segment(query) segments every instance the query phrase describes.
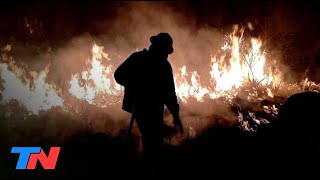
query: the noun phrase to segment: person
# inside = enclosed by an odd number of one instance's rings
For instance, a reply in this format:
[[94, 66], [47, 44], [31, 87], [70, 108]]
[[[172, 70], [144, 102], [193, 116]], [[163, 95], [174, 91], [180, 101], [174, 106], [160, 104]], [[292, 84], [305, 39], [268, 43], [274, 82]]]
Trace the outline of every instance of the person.
[[133, 53], [130, 57], [125, 60], [115, 71], [114, 76], [116, 82], [125, 87], [122, 109], [132, 114], [132, 117], [136, 120], [142, 139], [143, 153], [149, 155], [153, 155], [161, 150], [163, 143], [163, 131], [164, 125], [163, 118], [164, 105], [168, 108], [173, 117], [173, 121], [175, 129], [180, 131], [183, 135], [183, 128], [179, 114], [179, 106], [176, 94], [172, 68], [168, 60], [168, 55], [173, 53], [173, 41], [171, 37], [168, 33], [159, 33], [159, 34], [150, 38], [151, 45], [148, 50], [144, 49], [143, 51]]

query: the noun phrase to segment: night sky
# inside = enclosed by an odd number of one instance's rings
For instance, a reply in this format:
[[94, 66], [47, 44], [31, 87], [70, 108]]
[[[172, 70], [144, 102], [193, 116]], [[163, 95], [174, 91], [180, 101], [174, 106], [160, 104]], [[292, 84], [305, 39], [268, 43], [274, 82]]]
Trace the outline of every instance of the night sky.
[[[41, 40], [41, 38], [56, 40], [67, 37], [74, 36], [86, 32], [93, 34], [105, 33], [97, 24], [100, 22], [108, 21], [112, 22], [113, 18], [118, 15], [117, 8], [129, 4], [142, 3], [144, 2], [128, 2], [106, 1], [97, 0], [89, 1], [80, 0], [78, 1], [73, 0], [69, 1], [4, 1], [1, 5], [1, 23], [0, 27], [1, 31], [1, 36], [5, 37], [12, 36], [23, 39], [23, 28], [21, 28], [21, 22], [25, 17], [35, 18], [42, 23], [41, 35], [34, 39]], [[247, 1], [199, 1], [149, 2], [149, 4], [163, 4], [184, 15], [195, 18], [198, 25], [208, 25], [214, 27], [222, 27], [237, 23], [245, 23], [248, 21], [256, 22], [262, 25], [271, 20], [275, 15], [279, 18], [281, 22], [288, 26], [287, 29], [280, 30], [277, 24], [273, 27], [275, 32], [285, 33], [284, 31], [294, 33], [302, 33], [310, 35], [319, 35], [319, 5], [314, 1], [288, 1], [286, 2], [266, 0], [258, 1]], [[277, 23], [276, 21], [268, 23]], [[319, 39], [314, 37], [310, 39]]]

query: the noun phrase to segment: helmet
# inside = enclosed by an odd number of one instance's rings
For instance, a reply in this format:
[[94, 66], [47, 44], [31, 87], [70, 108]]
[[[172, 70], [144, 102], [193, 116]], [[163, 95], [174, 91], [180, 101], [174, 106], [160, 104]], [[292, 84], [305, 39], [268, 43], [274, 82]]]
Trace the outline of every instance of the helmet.
[[150, 42], [153, 44], [156, 44], [161, 46], [162, 47], [166, 48], [168, 54], [174, 53], [173, 52], [173, 46], [172, 48], [173, 42], [172, 37], [167, 33], [162, 32], [155, 36], [153, 36], [150, 38]]

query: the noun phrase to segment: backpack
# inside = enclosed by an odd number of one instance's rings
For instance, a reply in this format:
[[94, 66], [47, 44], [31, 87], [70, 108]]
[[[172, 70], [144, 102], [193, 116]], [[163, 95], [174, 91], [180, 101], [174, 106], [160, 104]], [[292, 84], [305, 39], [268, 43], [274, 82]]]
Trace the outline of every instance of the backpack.
[[147, 58], [147, 50], [145, 49], [142, 51], [134, 53], [121, 64], [116, 70], [114, 74], [114, 77], [117, 83], [123, 86], [124, 86], [124, 96], [123, 100], [122, 109], [130, 113], [133, 113], [134, 98], [133, 93], [132, 87], [130, 87], [131, 81], [132, 76], [133, 78], [133, 71], [136, 67], [139, 60]]

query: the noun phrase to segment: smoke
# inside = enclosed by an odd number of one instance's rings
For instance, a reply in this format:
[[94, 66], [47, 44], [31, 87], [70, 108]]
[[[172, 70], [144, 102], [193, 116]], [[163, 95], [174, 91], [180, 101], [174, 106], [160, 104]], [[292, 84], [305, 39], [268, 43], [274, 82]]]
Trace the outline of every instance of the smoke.
[[[226, 25], [222, 28], [216, 28], [209, 25], [210, 21], [206, 23], [200, 23], [198, 18], [186, 3], [145, 2], [121, 2], [112, 5], [113, 9], [111, 13], [105, 12], [110, 16], [106, 18], [90, 19], [90, 24], [82, 24], [82, 29], [92, 29], [96, 32], [66, 33], [71, 35], [56, 43], [44, 39], [38, 43], [27, 43], [16, 40], [8, 41], [12, 49], [4, 54], [13, 58], [16, 65], [30, 71], [39, 72], [49, 65], [49, 71], [46, 78], [46, 82], [55, 86], [65, 103], [64, 108], [57, 108], [50, 111], [42, 112], [33, 120], [24, 116], [20, 117], [19, 112], [7, 116], [5, 121], [12, 124], [11, 119], [19, 119], [14, 123], [23, 124], [24, 134], [13, 128], [12, 134], [22, 134], [21, 138], [27, 132], [38, 132], [38, 134], [30, 137], [36, 139], [61, 137], [65, 138], [82, 129], [108, 133], [114, 136], [127, 127], [130, 118], [128, 114], [121, 110], [121, 104], [100, 108], [86, 102], [77, 99], [69, 93], [70, 81], [73, 74], [78, 74], [88, 68], [87, 60], [91, 58], [91, 48], [94, 43], [104, 47], [104, 51], [108, 54], [115, 68], [134, 52], [146, 48], [150, 45], [149, 38], [161, 32], [168, 32], [173, 38], [174, 53], [168, 57], [175, 73], [185, 64], [189, 72], [197, 71], [201, 78], [200, 80], [203, 85], [209, 85], [210, 58], [214, 51], [220, 48], [225, 41], [225, 36], [232, 31], [232, 23]], [[215, 124], [232, 124], [236, 122], [236, 117], [229, 107], [217, 101], [202, 103], [190, 100], [187, 104], [182, 104], [181, 115], [187, 130], [191, 128], [198, 133]], [[272, 30], [266, 29], [264, 34], [273, 37], [269, 31], [280, 33], [288, 30], [278, 25], [283, 23], [282, 16], [271, 16], [273, 24], [262, 24], [262, 28], [272, 26]], [[44, 25], [49, 23], [41, 23], [37, 20], [33, 20], [33, 25], [38, 27], [29, 27], [28, 21], [23, 21], [22, 25], [27, 26], [33, 30], [33, 35], [26, 33], [31, 40], [37, 33], [44, 36], [46, 30]], [[269, 51], [272, 57], [278, 60], [282, 57], [281, 50]], [[213, 20], [221, 22], [224, 14], [218, 11]], [[259, 29], [258, 23], [253, 23], [258, 26], [254, 31], [259, 35], [263, 30]], [[68, 26], [65, 31], [70, 31], [75, 29]], [[1, 58], [1, 62], [8, 62], [7, 58]], [[60, 23], [70, 22], [68, 18]], [[79, 112], [76, 114], [67, 114], [71, 112]], [[269, 40], [266, 42], [274, 42], [274, 39]], [[20, 104], [16, 109], [23, 108]], [[104, 66], [110, 62], [103, 62]], [[36, 128], [27, 124], [31, 123]], [[3, 81], [0, 88], [3, 89]], [[271, 45], [277, 47], [275, 43]], [[28, 72], [23, 72], [28, 76]], [[171, 118], [167, 116], [167, 120]], [[282, 47], [282, 44], [277, 46]]]
[[119, 15], [114, 22], [114, 25], [111, 31], [116, 32], [120, 38], [115, 41], [117, 47], [123, 47], [126, 51], [126, 44], [131, 45], [131, 52], [128, 53], [127, 56], [131, 53], [133, 49], [140, 49], [147, 48], [150, 44], [149, 38], [153, 35], [155, 35], [161, 32], [167, 32], [174, 38], [174, 53], [169, 57], [175, 71], [176, 70], [183, 65], [187, 65], [190, 70], [203, 70], [205, 73], [207, 69], [203, 69], [200, 67], [209, 67], [211, 49], [220, 47], [223, 40], [223, 34], [218, 32], [218, 30], [211, 28], [198, 28], [196, 25], [195, 19], [192, 14], [185, 12], [178, 12], [174, 9], [162, 3], [137, 3], [135, 4], [130, 4], [126, 6], [121, 6], [118, 11]]
[[[180, 10], [187, 9], [185, 5], [176, 5], [181, 8], [170, 6], [164, 3], [145, 2], [143, 3], [127, 3], [121, 6], [117, 10], [117, 15], [112, 22], [109, 21], [102, 23], [101, 27], [108, 26], [103, 24], [108, 24], [109, 29], [106, 29], [104, 33], [99, 38], [106, 48], [107, 52], [117, 52], [120, 54], [118, 62], [119, 64], [133, 52], [147, 48], [150, 44], [150, 37], [161, 32], [168, 32], [173, 38], [174, 53], [169, 56], [169, 60], [173, 68], [174, 73], [178, 73], [180, 68], [185, 65], [188, 72], [197, 71], [201, 78], [200, 80], [203, 85], [209, 85], [210, 59], [214, 49], [219, 49], [224, 42], [226, 33], [219, 29], [210, 27], [206, 25], [197, 25], [195, 16], [190, 12]], [[198, 103], [195, 101], [189, 100], [187, 104], [182, 106], [181, 111], [181, 116], [187, 131], [191, 127], [200, 134], [204, 129], [215, 123], [217, 119], [213, 118], [213, 115], [219, 116], [228, 121], [234, 121], [228, 123], [235, 123], [235, 117], [228, 107], [218, 103]], [[170, 125], [171, 116], [165, 117]], [[111, 58], [115, 56], [111, 54]]]
[[[102, 41], [107, 43], [112, 41], [111, 45], [106, 43], [106, 47], [110, 46], [110, 52], [118, 52], [122, 55], [119, 63], [129, 56], [132, 52], [146, 48], [150, 45], [150, 37], [159, 33], [160, 32], [168, 32], [173, 38], [174, 53], [169, 56], [169, 60], [176, 74], [184, 64], [189, 72], [197, 71], [201, 78], [201, 83], [208, 85], [210, 66], [210, 58], [213, 53], [213, 50], [218, 49], [223, 45], [226, 33], [219, 29], [210, 27], [206, 25], [197, 25], [196, 18], [191, 11], [184, 11], [180, 9], [188, 9], [185, 4], [179, 4], [176, 6], [170, 6], [164, 3], [145, 2], [143, 3], [127, 3], [121, 6], [117, 10], [117, 15], [113, 22], [105, 22], [112, 28], [106, 29], [106, 35], [102, 35], [102, 39], [109, 39]], [[206, 113], [200, 104], [189, 102], [188, 105], [192, 109], [200, 106], [201, 112], [204, 115], [212, 113], [213, 108]], [[111, 41], [110, 39], [109, 32], [113, 35]], [[191, 107], [193, 103], [195, 107]], [[231, 25], [228, 30], [231, 30]]]

